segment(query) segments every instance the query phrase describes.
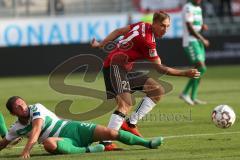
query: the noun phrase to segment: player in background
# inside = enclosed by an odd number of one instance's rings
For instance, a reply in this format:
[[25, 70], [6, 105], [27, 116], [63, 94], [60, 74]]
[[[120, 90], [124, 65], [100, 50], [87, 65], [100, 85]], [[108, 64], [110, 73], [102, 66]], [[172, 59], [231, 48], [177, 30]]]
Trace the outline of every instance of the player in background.
[[140, 20], [141, 22], [150, 23], [152, 24], [153, 18], [153, 14], [149, 8], [147, 8], [144, 12]]
[[7, 129], [4, 118], [1, 112], [0, 113], [0, 135], [3, 139], [5, 137], [7, 133]]
[[[200, 78], [196, 79], [195, 78], [191, 78], [188, 82], [183, 91], [180, 95], [180, 98], [190, 105], [199, 104], [205, 104], [207, 103], [198, 99], [197, 100], [197, 96], [198, 88], [200, 83], [200, 79], [206, 71], [207, 69], [205, 63], [205, 50], [204, 46], [207, 47], [209, 46], [209, 41], [200, 34], [200, 31], [208, 29], [207, 25], [203, 24], [202, 10], [200, 6], [200, 4], [202, 0], [189, 0], [189, 2], [184, 5], [182, 13], [183, 13], [184, 28], [183, 32], [183, 45], [184, 51], [190, 61], [194, 66], [201, 74]], [[191, 91], [191, 97], [190, 95], [189, 97], [190, 93]]]
[[6, 106], [10, 113], [18, 118], [18, 119], [6, 135], [0, 142], [0, 150], [6, 147], [9, 143], [13, 141], [19, 137], [26, 136], [28, 140], [25, 146], [21, 155], [22, 158], [29, 158], [31, 150], [36, 143], [37, 142], [42, 143], [46, 151], [50, 153], [57, 154], [68, 154], [94, 152], [100, 152], [104, 151], [104, 145], [100, 144], [94, 146], [90, 146], [90, 144], [97, 141], [108, 140], [117, 140], [125, 144], [130, 145], [140, 145], [151, 149], [155, 149], [162, 144], [163, 137], [155, 138], [152, 140], [146, 140], [131, 133], [122, 130], [118, 131], [98, 125], [92, 123], [88, 123], [76, 121], [63, 120], [58, 118], [55, 114], [39, 103], [28, 106], [25, 101], [21, 98], [17, 96], [13, 96], [8, 99]]
[[[116, 130], [123, 129], [131, 132], [136, 135], [141, 136], [136, 127], [137, 122], [153, 109], [156, 103], [160, 101], [161, 97], [164, 93], [164, 88], [152, 78], [146, 76], [142, 76], [136, 79], [133, 79], [134, 75], [132, 68], [134, 61], [143, 59], [150, 61], [158, 72], [176, 76], [184, 76], [192, 78], [199, 76], [199, 72], [196, 69], [182, 70], [175, 69], [162, 65], [159, 55], [157, 54], [155, 38], [161, 38], [167, 31], [170, 26], [170, 18], [168, 14], [160, 11], [153, 14], [153, 24], [141, 22], [137, 23], [121, 28], [115, 30], [111, 33], [101, 42], [96, 41], [94, 38], [91, 43], [93, 48], [102, 48], [107, 44], [115, 40], [120, 36], [125, 36], [118, 43], [116, 48], [110, 52], [104, 62], [103, 72], [104, 76], [106, 90], [108, 99], [115, 98], [117, 105], [116, 109], [111, 116], [107, 127]], [[129, 111], [131, 110], [132, 104], [131, 94], [136, 90], [143, 91], [146, 95], [142, 99], [137, 108], [125, 122], [125, 118]], [[113, 150], [118, 149], [116, 145], [110, 141], [108, 142], [103, 142], [106, 150]], [[121, 46], [130, 46], [128, 49]]]

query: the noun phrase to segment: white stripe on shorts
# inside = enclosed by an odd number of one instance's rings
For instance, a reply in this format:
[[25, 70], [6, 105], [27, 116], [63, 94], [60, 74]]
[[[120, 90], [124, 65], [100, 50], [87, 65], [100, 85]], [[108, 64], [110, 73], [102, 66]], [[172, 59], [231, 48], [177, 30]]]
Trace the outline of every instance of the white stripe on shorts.
[[117, 89], [118, 93], [122, 93], [121, 80], [121, 78], [119, 74], [119, 69], [117, 65], [113, 65], [114, 73], [115, 79], [116, 77]]

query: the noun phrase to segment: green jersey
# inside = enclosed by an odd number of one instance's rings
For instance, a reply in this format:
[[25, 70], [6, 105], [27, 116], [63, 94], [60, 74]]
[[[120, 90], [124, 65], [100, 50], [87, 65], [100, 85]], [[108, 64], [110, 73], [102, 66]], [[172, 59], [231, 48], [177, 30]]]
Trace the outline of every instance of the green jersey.
[[195, 6], [190, 2], [184, 5], [182, 13], [183, 17], [183, 47], [187, 47], [191, 41], [192, 42], [197, 41], [197, 38], [191, 35], [188, 30], [187, 27], [186, 23], [188, 22], [192, 24], [193, 28], [196, 32], [200, 32], [203, 24], [202, 11], [201, 7], [199, 6]]
[[29, 112], [30, 116], [28, 124], [24, 125], [22, 124], [17, 120], [11, 127], [6, 137], [7, 140], [10, 141], [14, 140], [16, 138], [26, 136], [27, 138], [32, 129], [32, 122], [36, 119], [41, 119], [43, 120], [43, 124], [41, 127], [42, 130], [41, 131], [38, 141], [40, 143], [42, 143], [46, 138], [51, 137], [58, 137], [62, 129], [68, 122], [68, 121], [63, 120], [59, 119], [56, 115], [41, 104], [37, 103], [38, 104], [30, 105], [29, 108]]

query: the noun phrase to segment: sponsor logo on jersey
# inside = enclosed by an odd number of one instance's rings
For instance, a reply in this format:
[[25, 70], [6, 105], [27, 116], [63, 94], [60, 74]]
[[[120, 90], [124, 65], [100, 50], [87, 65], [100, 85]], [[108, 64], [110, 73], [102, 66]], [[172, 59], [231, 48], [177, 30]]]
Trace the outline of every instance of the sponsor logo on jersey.
[[157, 55], [157, 53], [156, 49], [149, 49], [149, 56], [152, 57], [156, 57]]
[[35, 116], [40, 116], [40, 112], [34, 112], [33, 114], [33, 118]]
[[29, 108], [33, 111], [31, 112], [36, 112], [37, 111], [37, 107], [34, 105], [31, 107]]

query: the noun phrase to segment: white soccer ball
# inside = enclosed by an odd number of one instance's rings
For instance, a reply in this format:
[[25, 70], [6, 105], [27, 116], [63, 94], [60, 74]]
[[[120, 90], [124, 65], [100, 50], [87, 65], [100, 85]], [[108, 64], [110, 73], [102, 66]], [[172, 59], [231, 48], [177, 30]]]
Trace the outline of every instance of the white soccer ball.
[[220, 128], [228, 128], [234, 124], [236, 117], [236, 116], [233, 110], [230, 106], [226, 105], [220, 105], [216, 107], [215, 107], [212, 113], [212, 120], [215, 125]]

